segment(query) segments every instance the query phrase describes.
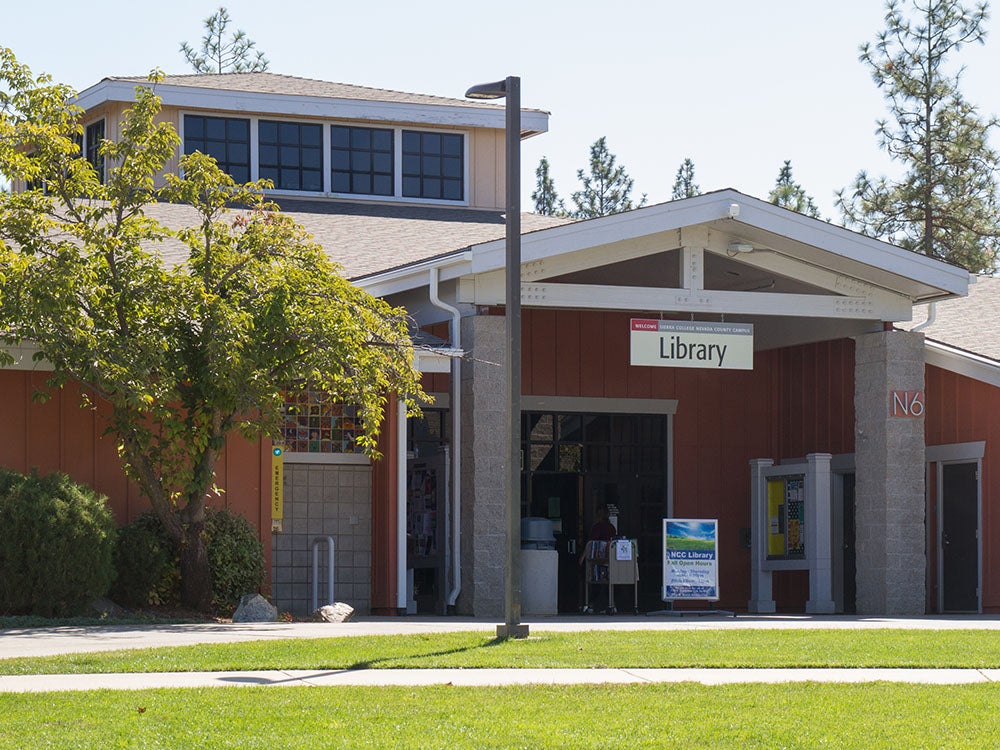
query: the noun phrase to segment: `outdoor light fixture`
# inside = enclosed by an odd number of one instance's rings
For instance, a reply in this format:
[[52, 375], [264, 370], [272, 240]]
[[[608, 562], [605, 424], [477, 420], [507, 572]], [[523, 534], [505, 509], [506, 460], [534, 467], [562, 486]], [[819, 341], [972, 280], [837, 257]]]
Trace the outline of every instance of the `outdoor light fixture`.
[[505, 488], [505, 518], [507, 533], [504, 573], [504, 625], [497, 625], [497, 638], [526, 638], [529, 633], [528, 625], [521, 624], [520, 571], [521, 460], [521, 306], [520, 185], [520, 77], [509, 76], [505, 80], [471, 86], [465, 96], [472, 99], [492, 99], [505, 98], [506, 197], [505, 210], [506, 258], [505, 357], [508, 410], [504, 425], [508, 442]]

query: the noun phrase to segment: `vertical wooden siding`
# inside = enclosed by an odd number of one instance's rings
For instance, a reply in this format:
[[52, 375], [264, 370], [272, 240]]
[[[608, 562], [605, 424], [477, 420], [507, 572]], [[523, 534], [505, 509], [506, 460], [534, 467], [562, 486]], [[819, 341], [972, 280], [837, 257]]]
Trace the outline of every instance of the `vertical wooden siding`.
[[383, 426], [378, 439], [378, 450], [383, 458], [372, 462], [372, 521], [371, 562], [371, 608], [373, 614], [397, 614], [397, 504], [398, 431], [396, 427], [398, 412], [397, 400], [392, 396], [387, 402]]
[[[119, 523], [127, 523], [150, 505], [125, 477], [114, 437], [104, 435], [108, 405], [98, 400], [95, 408], [80, 408], [83, 400], [80, 387], [73, 383], [53, 392], [45, 403], [35, 400], [32, 395], [44, 386], [45, 374], [14, 370], [0, 370], [0, 466], [22, 472], [36, 468], [41, 474], [59, 471], [107, 496], [112, 510]], [[271, 553], [270, 512], [270, 441], [249, 441], [234, 432], [229, 437], [216, 471], [216, 484], [225, 492], [213, 504], [244, 515], [259, 531], [269, 570]]]
[[[522, 374], [525, 395], [678, 399], [673, 431], [674, 511], [677, 516], [718, 518], [720, 522], [720, 572], [724, 606], [744, 608], [749, 597], [749, 551], [740, 547], [740, 529], [749, 528], [749, 460], [762, 457], [787, 458], [814, 452], [844, 453], [853, 451], [854, 342], [834, 341], [756, 353], [753, 371], [722, 371], [676, 368], [634, 367], [629, 364], [629, 313], [525, 309], [524, 314]], [[807, 596], [806, 577], [795, 573], [775, 575], [775, 596], [781, 608], [802, 610]]]
[[[996, 504], [994, 498], [1000, 498], [1000, 472], [992, 466], [1000, 457], [997, 447], [1000, 443], [1000, 388], [937, 367], [927, 366], [925, 380], [926, 406], [925, 428], [927, 445], [943, 445], [968, 442], [985, 441], [985, 451], [980, 479], [982, 510], [980, 536], [983, 550], [982, 567], [983, 580], [981, 598], [984, 611], [1000, 613], [1000, 511], [992, 506]], [[932, 580], [936, 579], [936, 543], [932, 542]], [[931, 520], [936, 521], [936, 498], [932, 497]], [[936, 595], [932, 601], [936, 605]]]

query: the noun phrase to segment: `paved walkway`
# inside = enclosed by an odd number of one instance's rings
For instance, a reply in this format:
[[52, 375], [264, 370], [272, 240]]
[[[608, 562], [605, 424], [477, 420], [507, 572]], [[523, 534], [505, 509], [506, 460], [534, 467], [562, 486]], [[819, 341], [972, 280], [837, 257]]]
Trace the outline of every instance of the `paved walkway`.
[[[448, 669], [294, 670], [239, 672], [4, 676], [0, 660], [0, 692], [16, 692], [218, 686], [473, 685], [637, 683], [697, 682], [710, 685], [755, 682], [860, 682], [883, 681], [938, 684], [964, 684], [1000, 681], [1000, 669], [949, 669]], [[495, 632], [497, 621], [462, 618], [407, 617], [403, 618], [365, 618], [342, 624], [313, 623], [201, 624], [178, 625], [63, 627], [0, 630], [0, 659], [21, 656], [37, 656], [118, 649], [275, 639], [470, 631]], [[563, 617], [527, 619], [532, 631], [727, 629], [731, 628], [938, 629], [1000, 629], [1000, 616], [885, 618], [838, 616], [630, 617]]]

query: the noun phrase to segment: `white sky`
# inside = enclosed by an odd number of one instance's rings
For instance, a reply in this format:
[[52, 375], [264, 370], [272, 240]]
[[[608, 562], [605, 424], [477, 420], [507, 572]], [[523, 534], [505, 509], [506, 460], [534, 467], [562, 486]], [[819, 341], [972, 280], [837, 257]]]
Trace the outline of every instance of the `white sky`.
[[[523, 142], [523, 185], [526, 210], [539, 158], [547, 154], [559, 194], [566, 199], [578, 186], [575, 170], [586, 166], [590, 144], [602, 135], [650, 202], [668, 201], [678, 166], [686, 156], [695, 162], [696, 180], [703, 191], [729, 187], [766, 199], [784, 159], [792, 159], [794, 177], [813, 195], [825, 216], [840, 220], [833, 206], [835, 190], [850, 184], [861, 167], [877, 175], [893, 169], [874, 140], [875, 121], [886, 114], [883, 99], [857, 57], [859, 43], [876, 38], [885, 11], [880, 0], [840, 0], [836, 4], [805, 0], [655, 0], [510, 0], [500, 3], [454, 0], [370, 0], [366, 2], [230, 1], [226, 3], [236, 26], [245, 30], [270, 59], [272, 72], [459, 98], [469, 85], [515, 75], [522, 76], [522, 105], [551, 111], [550, 132]], [[21, 2], [4, 1], [0, 41], [33, 69], [82, 90], [108, 75], [142, 75], [157, 66], [171, 73], [191, 72], [177, 48], [183, 39], [199, 47], [203, 19], [215, 11], [217, 1], [174, 0], [170, 4], [133, 0]], [[986, 115], [1000, 112], [1000, 89], [990, 79], [1000, 67], [999, 38], [960, 53], [966, 68], [964, 92]]]

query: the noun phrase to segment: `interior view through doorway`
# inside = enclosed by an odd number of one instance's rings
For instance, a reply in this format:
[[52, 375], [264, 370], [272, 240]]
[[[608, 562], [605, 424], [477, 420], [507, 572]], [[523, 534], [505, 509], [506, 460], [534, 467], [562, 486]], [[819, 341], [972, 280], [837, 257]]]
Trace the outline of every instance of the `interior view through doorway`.
[[[647, 611], [661, 608], [661, 520], [668, 515], [669, 417], [665, 415], [526, 412], [522, 416], [523, 465], [522, 478], [522, 515], [549, 518], [553, 523], [558, 559], [558, 610], [562, 613], [580, 612], [583, 602], [583, 568], [578, 564], [599, 504], [607, 504], [617, 511], [617, 534], [637, 540], [639, 573], [639, 609]], [[630, 602], [634, 592], [622, 590], [614, 595]]]

